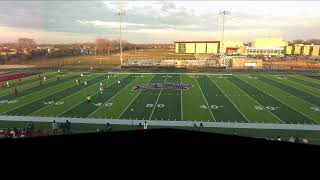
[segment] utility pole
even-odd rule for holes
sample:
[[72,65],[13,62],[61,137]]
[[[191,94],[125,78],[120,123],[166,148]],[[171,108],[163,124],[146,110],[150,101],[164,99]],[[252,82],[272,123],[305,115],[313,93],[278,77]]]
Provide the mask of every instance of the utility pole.
[[119,32],[120,30],[119,34],[120,38],[119,37],[120,51],[120,60],[121,66],[123,65],[122,50],[122,25],[121,27],[122,23],[122,16],[126,15],[125,14],[122,10],[121,5],[117,11],[116,11],[114,15],[117,16],[119,16],[120,19],[119,24],[120,24],[119,27]]

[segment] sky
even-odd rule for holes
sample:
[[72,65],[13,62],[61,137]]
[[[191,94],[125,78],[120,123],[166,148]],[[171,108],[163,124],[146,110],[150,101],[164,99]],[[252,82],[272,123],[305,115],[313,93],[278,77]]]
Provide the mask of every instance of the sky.
[[33,38],[39,43],[72,43],[93,42],[96,38],[119,39],[119,16],[113,16],[119,7],[126,13],[122,17],[122,38],[133,43],[171,43],[175,41],[198,40],[221,40],[222,18],[218,13],[223,10],[230,11],[230,15],[225,16],[225,39],[232,40],[241,40],[247,42],[260,37],[274,37],[286,40],[320,38],[320,1],[83,1],[18,1],[0,1],[0,42],[15,42],[19,37]]

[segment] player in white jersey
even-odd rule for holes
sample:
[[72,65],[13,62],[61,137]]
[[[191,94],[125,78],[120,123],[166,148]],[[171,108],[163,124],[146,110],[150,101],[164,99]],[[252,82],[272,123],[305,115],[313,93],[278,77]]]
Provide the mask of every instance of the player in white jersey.
[[100,93],[102,94],[104,89],[103,86],[100,86]]

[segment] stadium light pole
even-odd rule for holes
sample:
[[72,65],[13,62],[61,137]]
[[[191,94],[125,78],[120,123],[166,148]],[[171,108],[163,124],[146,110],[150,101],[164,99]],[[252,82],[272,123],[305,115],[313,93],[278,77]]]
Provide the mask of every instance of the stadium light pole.
[[120,19],[119,24],[119,32],[120,30],[119,34],[120,38],[119,37],[120,52],[120,60],[121,66],[123,65],[122,50],[122,16],[126,15],[125,14],[125,11],[124,13],[120,7],[117,12],[116,11],[114,15],[117,16],[119,16]]
[[224,31],[225,17],[226,15],[230,15],[230,11],[220,11],[219,14],[220,15],[222,16],[222,27],[221,42],[220,53],[221,55],[224,47]]

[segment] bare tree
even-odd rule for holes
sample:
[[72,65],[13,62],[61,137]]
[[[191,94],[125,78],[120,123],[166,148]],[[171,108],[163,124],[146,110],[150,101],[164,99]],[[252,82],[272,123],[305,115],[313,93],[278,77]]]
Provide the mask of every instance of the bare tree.
[[109,40],[102,38],[97,38],[96,41],[95,45],[97,46],[95,47],[97,51],[98,52],[102,53],[106,53],[107,52],[110,45],[110,44]]
[[19,38],[18,41],[18,49],[20,53],[23,51],[27,51],[29,53],[34,50],[36,49],[36,41],[34,39],[24,38]]
[[310,39],[305,42],[308,44],[320,45],[320,39]]
[[296,40],[293,40],[293,44],[304,44],[306,42],[304,40],[300,39]]

